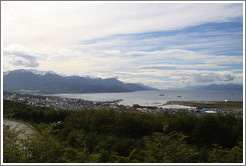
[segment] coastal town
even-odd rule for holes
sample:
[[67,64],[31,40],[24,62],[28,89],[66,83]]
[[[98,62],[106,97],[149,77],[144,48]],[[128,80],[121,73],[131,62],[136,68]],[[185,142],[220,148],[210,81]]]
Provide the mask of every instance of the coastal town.
[[99,102],[101,101],[96,102],[80,99],[66,98],[50,96],[43,96],[30,94],[20,93],[16,93],[4,92],[3,100],[8,100],[15,101],[34,106],[51,108],[57,110],[71,110],[80,111],[84,109],[88,109],[91,108],[95,109],[104,108],[116,108],[121,106],[117,105],[117,104],[120,100],[111,101]]
[[[131,106],[125,106],[118,103],[123,100],[101,101],[90,101],[81,99],[69,98],[50,96],[43,96],[35,94],[31,94],[12,92],[4,92],[3,99],[8,100],[15,101],[34,106],[43,107],[49,108],[57,110],[70,110],[81,111],[85,109],[99,109],[104,108],[108,109],[110,108],[119,111],[126,109],[136,112],[140,112],[151,113],[156,114],[164,112],[169,112],[174,114],[180,112],[184,112],[190,114],[200,115],[205,114],[215,114],[219,113],[226,114],[231,113],[238,117],[243,117],[243,111],[242,107],[238,106],[238,104],[242,106],[242,102],[238,103],[237,107],[228,107],[218,108],[218,105],[228,105],[228,101],[218,102],[216,106],[215,103],[211,107],[207,107],[206,102],[193,102],[191,107],[191,102],[168,102],[164,104],[157,106],[142,106],[135,104]],[[203,103],[203,105],[200,104]]]

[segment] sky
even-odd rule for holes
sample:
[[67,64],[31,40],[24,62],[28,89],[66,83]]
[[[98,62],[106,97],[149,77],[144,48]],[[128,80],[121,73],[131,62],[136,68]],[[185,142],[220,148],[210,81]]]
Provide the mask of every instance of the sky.
[[73,75],[106,78],[114,77],[124,82],[131,83],[142,83],[149,86],[162,89],[201,85],[234,83],[243,84],[243,12],[243,3],[228,2],[216,3],[193,3],[178,2],[174,3],[156,2],[89,2],[75,1],[71,2],[65,1],[55,2],[43,1],[8,1],[2,1],[1,6],[1,20],[3,71],[8,71],[18,69],[33,69],[45,71],[53,71],[59,74],[68,76]]

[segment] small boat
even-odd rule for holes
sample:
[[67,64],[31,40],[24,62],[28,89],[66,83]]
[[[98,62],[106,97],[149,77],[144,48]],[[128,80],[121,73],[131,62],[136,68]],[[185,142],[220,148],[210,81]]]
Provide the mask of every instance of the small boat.
[[180,97],[182,96],[178,96],[176,97]]
[[163,94],[159,94],[159,96],[166,96]]

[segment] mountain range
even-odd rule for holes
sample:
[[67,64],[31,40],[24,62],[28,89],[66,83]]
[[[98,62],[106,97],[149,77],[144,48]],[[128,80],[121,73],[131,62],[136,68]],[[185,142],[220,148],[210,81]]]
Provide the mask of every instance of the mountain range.
[[106,78],[108,79],[73,76],[62,76],[55,73],[51,71],[47,71],[29,70],[20,69],[18,70],[9,71],[3,73],[3,83],[4,89],[21,90],[37,90],[41,93],[101,93],[105,92],[109,93],[118,92],[131,92],[145,90],[154,90],[154,88],[146,86],[142,84],[124,83],[115,78]]
[[[204,85],[192,86],[188,86],[183,88],[179,88],[178,90],[243,90],[243,85],[239,84],[212,84],[208,85]],[[177,90],[177,89],[176,87],[175,90]]]
[[[3,84],[4,90],[25,90],[38,91],[41,93],[103,93],[126,92],[130,92],[146,90],[157,90],[157,89],[144,85],[140,83],[126,83],[122,82],[115,78],[106,78],[108,79],[86,77],[74,76],[63,76],[59,75],[52,71],[44,71],[32,70],[34,69],[28,70],[21,69],[17,70],[9,71],[3,73]],[[171,89],[169,90],[243,90],[243,85],[237,84],[213,84],[209,85],[189,86],[188,87]]]

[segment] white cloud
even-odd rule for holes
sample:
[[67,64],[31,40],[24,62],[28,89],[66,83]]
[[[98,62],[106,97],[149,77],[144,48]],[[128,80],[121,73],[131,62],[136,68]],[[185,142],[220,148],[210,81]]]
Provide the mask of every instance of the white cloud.
[[228,74],[214,73],[196,73],[198,74],[193,74],[190,79],[191,82],[198,83],[207,82],[222,81],[233,81],[234,79],[233,75],[232,74]]
[[4,64],[6,68],[6,65],[9,65],[13,67],[16,66],[27,67],[31,67],[31,68],[40,66],[37,60],[38,58],[41,59],[45,59],[47,55],[33,51],[30,49],[19,44],[13,44],[8,47],[4,49],[3,50]]
[[135,77],[133,78],[121,78],[118,80],[124,81],[122,82],[133,83],[142,83],[146,85],[148,85],[152,87],[155,87],[161,89],[168,87],[170,87],[170,82],[168,81],[157,79],[155,79],[147,77]]
[[181,65],[176,65],[164,64],[160,65],[156,64],[158,65],[145,65],[138,68],[143,69],[218,69],[229,68],[225,66],[221,66],[214,64],[197,64]]
[[[208,23],[235,21],[235,18],[242,17],[242,4],[218,3],[172,3],[112,3],[54,2],[2,2],[2,26],[4,69],[11,70],[19,67],[30,68],[34,68],[42,70],[52,70],[58,73],[69,75],[87,75],[101,77],[115,77],[119,76],[120,79],[129,82],[140,82],[161,88],[170,86],[196,84],[201,83],[207,80],[214,82],[224,81],[231,82],[235,81],[240,82],[242,76],[229,69],[229,65],[242,65],[243,56],[215,55],[209,52],[193,51],[186,49],[190,47],[216,45],[220,46],[225,41],[220,41],[219,37],[210,44],[206,38],[196,45],[188,43],[177,47],[168,46],[166,49],[162,49],[151,51],[142,51],[151,49],[163,43],[153,37],[136,40],[129,39],[126,34],[131,34],[160,31],[175,30]],[[187,36],[182,35],[177,35],[165,36],[161,39],[174,42],[182,38],[185,40]],[[208,69],[220,69],[215,73]]]
[[179,49],[171,49],[173,50],[156,51],[152,51],[148,52],[144,51],[133,51],[127,52],[127,55],[132,55],[130,56],[138,55],[132,59],[152,60],[149,62],[156,62],[160,61],[167,62],[176,62],[179,60],[183,63],[187,62],[192,63],[199,63],[218,64],[222,64],[220,65],[227,64],[242,64],[243,62],[243,57],[241,56],[234,56],[220,55],[222,56],[214,55],[207,55],[201,54],[198,52],[191,51]]
[[[170,50],[160,51],[144,52],[137,51],[124,54],[118,50],[107,50],[93,49],[86,47],[66,47],[55,52],[51,55],[38,53],[31,50],[20,45],[12,45],[4,50],[5,64],[8,65],[21,65],[27,67],[36,67],[36,69],[45,70],[52,70],[60,74],[73,75],[90,75],[90,76],[106,78],[113,77],[117,77],[121,80],[129,82],[141,82],[147,85],[158,87],[158,88],[178,85],[183,86],[217,82],[231,82],[240,81],[239,76],[234,74],[235,71],[228,70],[228,67],[224,66],[232,63],[242,63],[242,57],[223,56],[222,61],[218,56],[210,55],[201,55],[197,52],[184,50]],[[22,54],[29,55],[30,57],[25,57],[29,62],[18,59],[17,56],[23,58]],[[220,69],[220,71],[208,71],[212,69]],[[9,55],[17,57],[13,60],[9,56]],[[194,61],[202,64],[194,64],[190,61]],[[46,55],[44,59],[39,55]],[[31,57],[35,58],[35,61],[31,61]],[[35,62],[41,64],[35,66]],[[141,56],[134,57],[136,54]],[[174,62],[174,64],[170,64],[170,62]],[[204,69],[201,71],[198,69]]]
[[226,3],[207,3],[196,4],[190,3],[186,4],[150,3],[146,4],[136,3],[88,3],[78,2],[74,3],[70,2],[2,2],[2,11],[3,15],[2,19],[4,46],[11,44],[14,41],[22,44],[29,45],[38,49],[50,49],[53,47],[60,47],[78,41],[82,41],[114,34],[125,34],[164,30],[171,30],[183,28],[211,22],[225,22],[237,17],[242,16],[242,5],[239,4],[233,5]]

